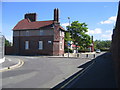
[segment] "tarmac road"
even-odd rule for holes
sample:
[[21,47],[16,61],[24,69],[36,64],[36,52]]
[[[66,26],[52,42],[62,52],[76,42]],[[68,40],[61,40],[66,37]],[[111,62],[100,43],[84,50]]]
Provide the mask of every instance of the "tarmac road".
[[51,88],[55,86],[69,77],[75,73],[81,70],[83,68],[78,68],[78,67],[87,62],[91,61],[91,59],[89,58],[67,58],[51,57],[33,56],[6,56],[7,58],[12,59],[17,58],[23,60],[24,62],[23,66],[19,68],[17,68],[13,70],[5,72],[2,72],[2,88]]

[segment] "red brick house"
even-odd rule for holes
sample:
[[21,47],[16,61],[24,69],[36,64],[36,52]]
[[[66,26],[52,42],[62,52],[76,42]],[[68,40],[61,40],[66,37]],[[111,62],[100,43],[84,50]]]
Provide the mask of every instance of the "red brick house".
[[64,27],[63,29],[60,25],[59,18],[59,11],[58,9],[54,9],[54,20],[42,21],[36,21],[37,16],[36,13],[29,13],[25,14],[24,19],[18,22],[16,26],[13,29],[13,40],[14,54],[21,55],[60,55],[64,54]]

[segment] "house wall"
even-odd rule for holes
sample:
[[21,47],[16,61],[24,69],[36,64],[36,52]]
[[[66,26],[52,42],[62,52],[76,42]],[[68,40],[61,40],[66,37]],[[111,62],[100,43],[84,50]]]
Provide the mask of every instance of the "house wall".
[[[54,35],[54,33],[52,29],[47,30],[41,29],[39,30],[23,30],[15,31],[13,32],[13,36],[45,36],[46,34],[46,36],[50,35]],[[44,32],[39,32],[42,31]]]
[[[59,52],[59,55],[63,55],[64,53],[64,31],[60,31],[60,40],[59,45],[60,43],[59,48],[60,51]],[[61,47],[62,44],[62,49]]]
[[[64,53],[64,31],[60,30],[59,27],[59,23],[55,23],[54,28],[54,37],[53,50],[53,55],[63,55]],[[60,45],[62,42],[62,50],[60,46]]]
[[[15,44],[14,47],[17,46],[19,46],[19,50],[16,51],[15,49],[15,53],[18,52],[18,54],[23,55],[42,55],[40,54],[49,55],[53,55],[53,43],[47,43],[49,42],[47,41],[52,41],[53,42],[53,36],[31,36],[27,37],[25,36],[21,36],[18,41],[18,37],[14,37],[14,40],[17,41],[13,43]],[[39,41],[43,41],[43,49],[41,50],[39,50]],[[29,48],[27,51],[25,48],[25,41],[29,41]]]
[[[23,55],[42,55],[40,54],[49,55],[60,55],[64,54],[64,31],[62,31],[56,28],[59,28],[57,27],[53,29],[54,28],[44,27],[46,28],[42,28],[38,30],[19,30],[13,31],[13,43],[14,49],[15,47],[14,53],[20,55],[18,54]],[[40,50],[38,49],[39,41],[43,41],[43,50]],[[29,41],[29,45],[30,49],[29,50],[25,50],[25,41]],[[60,45],[62,42],[62,49],[60,49]],[[47,42],[49,41],[53,42],[51,44]],[[60,33],[61,31],[62,33],[62,34]]]

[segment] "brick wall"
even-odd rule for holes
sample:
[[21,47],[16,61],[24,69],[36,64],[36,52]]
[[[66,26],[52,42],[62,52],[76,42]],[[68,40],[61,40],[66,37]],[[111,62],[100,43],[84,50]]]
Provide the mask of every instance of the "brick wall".
[[0,35],[0,59],[4,58],[4,46],[5,40],[4,36]]
[[6,48],[5,46],[5,55],[14,55],[14,50],[15,52],[14,47],[10,46],[7,46]]
[[[42,55],[40,54],[49,55],[53,55],[53,36],[30,36],[32,37],[28,36],[30,37],[24,37],[25,36],[18,38],[19,37],[14,37],[14,46],[15,48],[19,46],[19,49],[16,49],[15,52],[16,54],[16,52],[20,54],[21,55]],[[38,47],[39,43],[38,45],[39,41],[43,41],[43,50],[40,50],[38,49],[39,45]],[[25,41],[29,41],[29,49],[27,50],[25,50]],[[52,43],[48,43],[48,41],[52,41]]]
[[112,56],[114,61],[115,69],[116,78],[119,89],[120,87],[120,4],[119,2],[118,13],[115,29],[113,31],[112,40],[112,44],[111,48]]

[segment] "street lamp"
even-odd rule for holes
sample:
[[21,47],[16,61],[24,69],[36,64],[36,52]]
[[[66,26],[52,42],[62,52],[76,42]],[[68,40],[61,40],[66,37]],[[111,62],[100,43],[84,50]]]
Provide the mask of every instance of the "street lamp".
[[76,44],[76,54],[78,52],[77,49],[78,42],[74,43]]
[[[69,26],[68,31],[69,29],[69,35],[70,33],[70,17],[68,17],[69,22]],[[68,46],[68,58],[69,56],[69,44]],[[70,41],[69,40],[69,42],[70,42]]]

